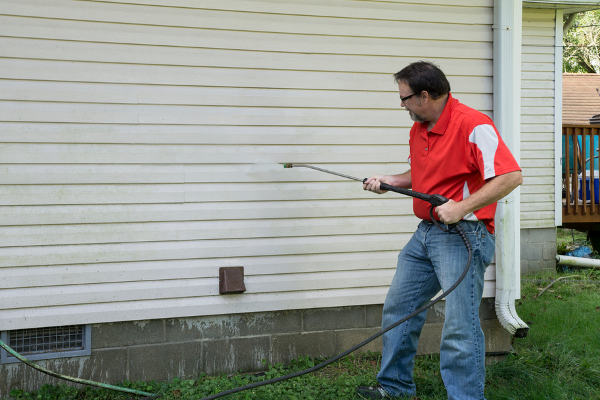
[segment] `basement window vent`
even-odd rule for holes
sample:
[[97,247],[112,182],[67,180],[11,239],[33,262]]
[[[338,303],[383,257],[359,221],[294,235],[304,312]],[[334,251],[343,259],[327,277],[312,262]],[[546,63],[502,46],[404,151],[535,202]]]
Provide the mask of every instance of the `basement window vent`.
[[[31,360],[40,360],[58,358],[91,355],[91,329],[90,325],[70,325],[72,326],[51,327],[5,331],[0,334],[3,342],[7,343],[10,347],[20,354]],[[19,361],[16,358],[2,349],[0,355],[0,363],[10,363]]]

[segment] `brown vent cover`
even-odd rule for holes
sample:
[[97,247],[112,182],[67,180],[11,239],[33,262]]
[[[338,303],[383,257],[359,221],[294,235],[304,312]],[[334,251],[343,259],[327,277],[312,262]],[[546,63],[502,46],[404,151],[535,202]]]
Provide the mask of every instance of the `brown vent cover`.
[[219,294],[229,294],[242,293],[246,291],[244,283],[244,267],[221,267],[219,270]]

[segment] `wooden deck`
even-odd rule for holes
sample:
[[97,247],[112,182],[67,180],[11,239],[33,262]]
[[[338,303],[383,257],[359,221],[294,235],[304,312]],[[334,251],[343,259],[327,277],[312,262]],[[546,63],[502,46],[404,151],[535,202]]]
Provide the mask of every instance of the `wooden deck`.
[[[600,126],[590,125],[563,125],[563,193],[562,206],[563,226],[567,226],[585,229],[584,225],[587,225],[600,222],[600,211],[599,196],[596,192],[598,185],[598,167],[599,151],[598,144],[600,140]],[[583,182],[588,183],[582,191]]]

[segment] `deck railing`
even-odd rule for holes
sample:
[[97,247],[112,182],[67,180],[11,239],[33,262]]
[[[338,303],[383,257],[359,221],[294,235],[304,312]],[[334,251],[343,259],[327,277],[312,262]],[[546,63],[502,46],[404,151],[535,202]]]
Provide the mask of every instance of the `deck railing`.
[[599,156],[600,126],[591,125],[563,125],[563,163],[563,223],[581,223],[600,222],[600,208],[598,190],[598,180],[599,170],[598,166]]

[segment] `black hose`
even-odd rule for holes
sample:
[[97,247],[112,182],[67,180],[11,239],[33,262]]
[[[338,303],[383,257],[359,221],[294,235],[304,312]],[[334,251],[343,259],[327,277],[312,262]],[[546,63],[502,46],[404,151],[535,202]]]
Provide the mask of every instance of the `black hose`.
[[453,285],[437,297],[422,305],[412,312],[398,321],[382,329],[375,334],[347,350],[310,368],[267,380],[253,383],[221,392],[201,399],[202,400],[212,400],[250,389],[272,384],[304,375],[317,371],[348,355],[376,339],[385,333],[417,315],[426,309],[431,307],[449,295],[462,281],[468,272],[470,268],[472,256],[472,247],[466,235],[459,224],[454,225],[450,225],[445,229],[432,217],[434,206],[430,207],[430,214],[434,223],[442,230],[448,232],[453,228],[458,232],[462,239],[468,252],[468,259],[465,267],[461,275]]

